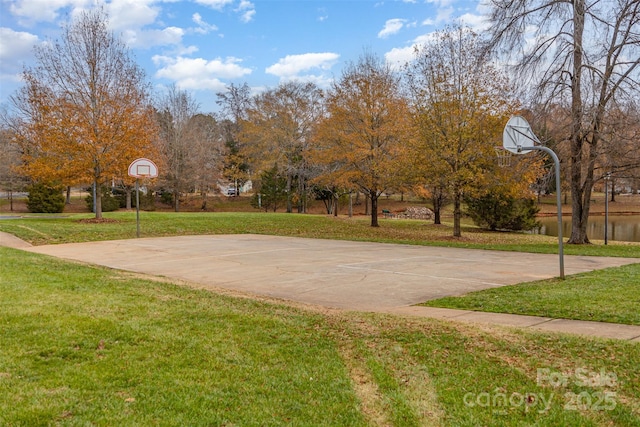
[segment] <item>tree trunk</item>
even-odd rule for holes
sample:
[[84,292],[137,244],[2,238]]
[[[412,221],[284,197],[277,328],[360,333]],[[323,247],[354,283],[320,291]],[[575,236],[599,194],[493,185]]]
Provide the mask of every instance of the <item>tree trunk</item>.
[[[610,192],[611,196],[610,200],[611,202],[615,202],[615,180],[613,179],[610,180],[611,183],[611,187]],[[605,185],[607,185],[607,183],[605,180]]]
[[126,208],[127,210],[131,210],[132,208],[132,190],[127,186],[125,189],[126,204]]
[[[201,209],[202,211],[206,211],[207,209],[208,196],[208,192],[206,190],[202,190],[204,191],[201,191],[201,196],[202,202]],[[236,194],[238,194],[237,191],[236,189]]]
[[95,218],[97,219],[101,219],[103,218],[102,211],[102,190],[101,185],[98,184],[97,181],[94,181],[95,189]]
[[461,201],[462,195],[461,197],[460,191],[455,191],[454,198],[454,222],[453,237],[461,237]]
[[298,192],[299,196],[298,205],[298,213],[306,213],[306,185],[305,180],[299,177],[298,180]]
[[378,197],[377,193],[370,192],[371,206],[371,227],[379,227],[378,218],[378,214],[377,210],[378,206],[377,201],[378,203]]
[[[570,179],[570,183],[572,203],[572,230],[568,243],[577,244],[588,244],[589,240],[586,233],[588,218],[591,188],[585,182],[583,186],[583,167],[582,162],[583,158],[584,140],[582,128],[582,119],[583,109],[581,87],[581,80],[583,64],[583,38],[585,9],[583,0],[574,0],[573,27],[574,48],[573,53],[573,70],[571,86],[572,94],[572,121]],[[588,193],[589,199],[585,198]]]
[[66,204],[69,205],[71,204],[71,186],[67,186],[66,189]]
[[432,200],[434,215],[434,224],[440,225],[441,223],[441,215],[442,201],[440,196],[438,195],[434,195],[433,197],[432,195]]
[[286,191],[286,212],[288,213],[292,213],[292,199],[291,195],[292,183],[292,179],[291,174],[287,174]]

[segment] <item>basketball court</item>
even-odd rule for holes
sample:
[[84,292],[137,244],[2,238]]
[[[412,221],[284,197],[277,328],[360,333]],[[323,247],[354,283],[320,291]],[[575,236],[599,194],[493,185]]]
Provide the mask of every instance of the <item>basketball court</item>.
[[[220,288],[335,308],[359,310],[381,310],[406,306],[445,296],[458,295],[478,290],[558,276],[558,255],[552,255],[452,248],[342,241],[255,235],[214,235],[150,238],[30,247],[28,251],[129,271],[188,281],[203,287]],[[639,259],[573,256],[565,256],[566,275],[614,266],[637,263]]]

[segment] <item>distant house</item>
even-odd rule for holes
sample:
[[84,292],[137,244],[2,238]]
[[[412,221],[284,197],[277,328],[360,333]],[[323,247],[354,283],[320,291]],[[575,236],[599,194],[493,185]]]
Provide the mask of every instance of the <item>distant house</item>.
[[236,187],[233,182],[227,181],[218,181],[218,187],[221,194],[231,197],[235,196],[252,191],[252,182],[249,180],[237,189],[239,194],[236,194]]

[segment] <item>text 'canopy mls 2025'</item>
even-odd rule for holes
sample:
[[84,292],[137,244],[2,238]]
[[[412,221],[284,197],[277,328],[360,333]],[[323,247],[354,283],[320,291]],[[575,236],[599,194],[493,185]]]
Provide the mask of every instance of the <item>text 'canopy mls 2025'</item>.
[[503,148],[515,154],[522,154],[522,147],[530,147],[540,142],[533,132],[527,120],[520,116],[513,116],[508,121],[503,132]]
[[128,175],[135,178],[154,178],[158,176],[158,169],[154,162],[148,159],[144,158],[140,158],[133,161],[129,166],[128,171]]

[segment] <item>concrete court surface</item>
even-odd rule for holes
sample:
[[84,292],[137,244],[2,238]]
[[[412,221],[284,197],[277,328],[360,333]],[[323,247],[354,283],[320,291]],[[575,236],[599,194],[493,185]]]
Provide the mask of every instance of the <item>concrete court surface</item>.
[[[482,250],[298,238],[256,235],[212,235],[150,238],[30,247],[28,251],[130,271],[184,280],[201,285],[222,288],[334,308],[377,311],[406,306],[445,296],[458,295],[472,291],[559,276],[558,255],[535,254]],[[565,274],[570,274],[640,262],[636,259],[605,257],[565,256]]]

